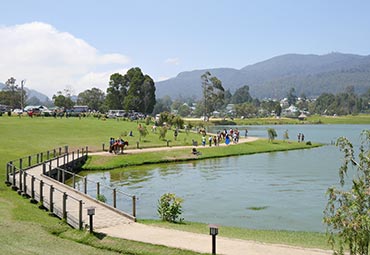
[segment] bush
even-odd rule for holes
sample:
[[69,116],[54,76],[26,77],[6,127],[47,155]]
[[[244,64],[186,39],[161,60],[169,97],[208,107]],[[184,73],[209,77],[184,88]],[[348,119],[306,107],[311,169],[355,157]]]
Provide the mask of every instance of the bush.
[[179,219],[179,222],[181,222],[185,219],[179,218],[182,212],[182,205],[181,205],[183,201],[181,198],[176,197],[176,195],[172,193],[165,193],[165,194],[161,196],[160,200],[158,202],[158,207],[157,211],[162,221],[175,222]]
[[101,194],[100,193],[97,197],[97,200],[101,202],[105,203],[107,200],[105,196]]
[[266,131],[268,132],[268,136],[269,142],[273,142],[274,140],[277,136],[276,130],[272,128],[270,128]]
[[311,146],[312,145],[311,141],[307,141],[306,144],[307,145]]

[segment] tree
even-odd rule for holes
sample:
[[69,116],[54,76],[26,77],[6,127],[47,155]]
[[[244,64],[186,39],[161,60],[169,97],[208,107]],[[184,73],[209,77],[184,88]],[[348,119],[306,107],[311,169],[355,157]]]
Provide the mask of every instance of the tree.
[[140,68],[136,67],[137,68],[132,68],[125,74],[124,79],[125,85],[128,89],[127,91],[127,95],[124,100],[124,105],[126,110],[132,110],[137,111],[148,114],[152,113],[154,106],[156,102],[155,97],[155,87],[153,79],[149,76],[143,74]]
[[105,93],[101,90],[97,88],[93,88],[84,91],[79,94],[77,100],[77,104],[82,105],[87,105],[91,110],[100,111],[104,103],[105,99]]
[[231,99],[231,103],[238,104],[248,102],[252,102],[253,99],[252,98],[249,92],[249,86],[246,85],[242,87],[237,89],[233,95]]
[[222,82],[216,77],[210,75],[212,74],[208,71],[201,76],[203,93],[203,104],[202,104],[204,107],[203,111],[204,113],[205,119],[208,119],[210,113],[222,106],[224,102],[224,93],[225,91],[222,85]]
[[54,94],[52,98],[54,102],[54,104],[55,106],[66,109],[71,109],[74,105],[74,103],[71,98],[69,93],[65,91],[66,92],[65,95],[60,91],[59,90],[55,96]]
[[[339,170],[339,176],[340,188],[330,187],[327,192],[328,196],[328,202],[324,214],[324,221],[327,226],[327,232],[329,235],[329,240],[335,253],[340,255],[344,254],[344,250],[348,247],[351,254],[367,255],[369,250],[370,238],[370,201],[369,197],[370,193],[370,130],[364,130],[361,136],[362,140],[358,155],[358,159],[354,157],[355,150],[352,144],[347,138],[343,137],[338,138],[337,145],[344,154],[344,161]],[[348,172],[349,165],[352,165],[357,170],[352,180],[352,186],[349,188],[345,186],[345,177]]]
[[168,96],[164,96],[164,97],[157,100],[155,105],[153,111],[154,114],[158,114],[162,112],[171,112],[171,106],[173,103],[170,97]]
[[236,104],[235,107],[236,114],[237,116],[252,117],[257,115],[258,110],[253,104],[249,103],[245,103],[241,104]]
[[1,103],[7,105],[11,108],[14,109],[18,108],[22,108],[23,104],[23,102],[25,102],[27,98],[26,92],[23,88],[18,86],[16,83],[16,79],[12,77],[5,82],[5,86],[6,85],[3,89],[3,91],[0,91],[0,102],[3,102]]
[[295,88],[291,88],[288,93],[287,96],[288,104],[290,105],[294,105],[296,103],[297,99]]
[[123,108],[123,101],[127,94],[127,84],[125,83],[123,75],[122,75],[118,73],[115,73],[110,76],[109,87],[107,88],[106,103],[109,109],[122,110]]

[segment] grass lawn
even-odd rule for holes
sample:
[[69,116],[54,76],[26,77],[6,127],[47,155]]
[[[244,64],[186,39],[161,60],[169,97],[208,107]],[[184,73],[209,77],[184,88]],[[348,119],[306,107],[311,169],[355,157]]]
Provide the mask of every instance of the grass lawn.
[[[5,186],[5,165],[8,161],[47,150],[68,145],[72,148],[78,148],[89,146],[89,150],[98,151],[102,149],[102,143],[108,144],[110,137],[122,137],[130,143],[129,148],[136,147],[138,140],[140,147],[151,147],[166,146],[167,141],[159,139],[158,133],[152,133],[148,125],[148,136],[140,138],[137,128],[138,122],[110,120],[101,120],[90,118],[83,119],[73,118],[66,119],[17,117],[1,116],[0,121],[0,178],[0,242],[3,254],[143,254],[197,254],[197,253],[117,239],[99,236],[92,236],[82,231],[72,230],[57,218],[48,216],[47,212],[41,210],[35,205],[31,204],[9,188]],[[260,141],[250,144],[243,144],[227,147],[227,149],[219,148],[208,149],[197,147],[203,154],[198,158],[208,158],[270,151],[302,148],[303,144],[278,142],[269,144],[265,141]],[[133,164],[161,162],[172,160],[188,160],[190,152],[187,148],[186,150],[173,150],[172,154],[166,153],[148,153],[131,155],[131,161],[124,164]],[[191,145],[192,139],[200,141],[200,135],[191,133],[180,132],[176,142],[173,138],[173,131],[168,131],[166,139],[171,140],[170,145]],[[94,156],[89,162],[88,168],[99,168],[97,162],[104,163],[104,167],[110,168],[123,164],[119,156],[107,160]],[[308,236],[312,234],[314,238],[322,239],[322,234],[313,233],[309,234],[292,233],[287,232],[286,239],[293,240],[291,244],[299,245],[303,243],[295,240],[299,237],[309,243]],[[257,235],[260,241],[279,243],[282,235],[270,230],[271,236],[267,237],[268,231]],[[234,232],[233,237],[244,238],[248,239],[248,234],[239,234],[239,230]],[[313,242],[312,247],[321,247],[317,242]],[[126,136],[131,130],[135,136]],[[188,225],[179,225],[188,231]]]

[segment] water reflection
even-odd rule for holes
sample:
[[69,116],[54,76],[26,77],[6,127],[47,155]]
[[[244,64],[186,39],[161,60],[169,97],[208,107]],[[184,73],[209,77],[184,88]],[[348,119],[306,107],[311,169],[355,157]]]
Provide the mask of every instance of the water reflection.
[[[338,183],[338,170],[341,163],[342,155],[335,146],[328,145],[318,148],[285,152],[279,152],[187,162],[178,164],[168,164],[141,166],[130,169],[117,169],[109,172],[88,174],[89,177],[124,189],[123,191],[134,194],[139,197],[137,213],[139,218],[156,218],[157,202],[161,195],[167,192],[172,192],[184,199],[184,211],[183,215],[186,220],[203,222],[207,223],[214,222],[218,224],[261,229],[277,229],[315,231],[324,231],[322,224],[322,212],[326,204],[325,192],[327,188]],[[359,135],[362,130],[369,129],[368,125],[315,125],[296,126],[273,126],[281,137],[287,128],[291,138],[299,132],[305,133],[306,141],[329,143],[342,135],[349,137],[355,144],[359,144]],[[266,137],[267,126],[248,127],[249,135]]]

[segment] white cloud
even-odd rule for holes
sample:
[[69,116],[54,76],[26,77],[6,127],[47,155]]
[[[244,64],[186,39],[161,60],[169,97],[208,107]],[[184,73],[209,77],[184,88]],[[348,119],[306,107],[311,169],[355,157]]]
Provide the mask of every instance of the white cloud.
[[100,53],[97,49],[90,45],[82,39],[77,38],[69,33],[59,31],[50,25],[39,22],[34,22],[25,24],[7,27],[0,27],[0,82],[4,82],[11,77],[15,77],[19,83],[23,79],[27,79],[26,87],[37,90],[51,96],[58,91],[61,91],[68,86],[72,87],[76,93],[92,88],[96,85],[105,91],[108,85],[110,74],[117,72],[117,68],[123,68],[118,72],[122,73],[124,68],[129,62],[128,57],[118,53],[106,54]]
[[180,63],[180,62],[179,58],[169,58],[165,60],[166,65],[167,64],[174,65],[179,65]]

